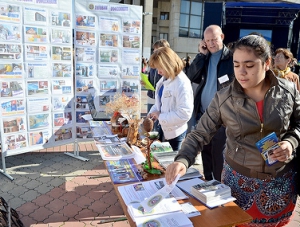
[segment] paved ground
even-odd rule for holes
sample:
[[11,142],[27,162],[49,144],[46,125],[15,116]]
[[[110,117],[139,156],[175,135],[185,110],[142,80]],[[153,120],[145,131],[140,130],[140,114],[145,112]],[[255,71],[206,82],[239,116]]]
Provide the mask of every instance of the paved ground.
[[[129,227],[128,223],[124,218],[124,214],[114,191],[109,176],[99,178],[100,175],[107,175],[104,165],[95,145],[91,142],[79,143],[80,156],[90,159],[86,162],[76,159],[64,154],[64,152],[73,152],[73,145],[66,145],[13,156],[6,158],[7,173],[15,179],[12,181],[0,173],[0,196],[4,197],[18,212],[25,227],[83,227],[96,226],[107,227],[111,226],[118,227]],[[294,219],[288,227],[300,227],[300,199],[298,199],[298,210],[295,212]],[[203,165],[198,165],[197,168],[201,169]]]

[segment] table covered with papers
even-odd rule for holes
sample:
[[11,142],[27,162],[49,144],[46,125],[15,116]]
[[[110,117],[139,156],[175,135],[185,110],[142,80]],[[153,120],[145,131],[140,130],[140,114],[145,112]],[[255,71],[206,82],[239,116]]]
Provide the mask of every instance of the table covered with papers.
[[[193,226],[206,227],[233,226],[251,221],[252,217],[245,212],[233,202],[229,202],[215,208],[211,209],[182,190],[176,185],[177,181],[172,183],[171,185],[167,185],[163,174],[159,175],[150,175],[146,180],[139,175],[139,168],[136,166],[146,160],[142,151],[136,147],[129,147],[127,143],[115,137],[111,133],[99,134],[108,130],[110,125],[102,124],[98,124],[91,122],[97,135],[94,139],[105,165],[108,170],[117,196],[124,212],[131,226],[162,226],[166,227],[170,226]],[[180,184],[185,183],[181,179]],[[103,128],[99,129],[96,125]],[[180,176],[177,176],[178,181]]]

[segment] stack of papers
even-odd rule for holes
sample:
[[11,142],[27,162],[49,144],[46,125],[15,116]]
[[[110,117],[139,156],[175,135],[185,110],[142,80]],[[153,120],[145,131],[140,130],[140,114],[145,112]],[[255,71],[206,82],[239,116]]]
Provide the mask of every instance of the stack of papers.
[[193,178],[193,179],[177,182],[177,186],[184,191],[195,198],[196,199],[201,202],[209,208],[213,208],[229,202],[236,200],[235,198],[230,195],[228,197],[222,198],[217,199],[210,202],[205,203],[205,202],[200,200],[200,198],[193,195],[192,190],[192,186],[204,183],[206,182],[198,178]]
[[126,142],[122,142],[124,143],[103,144],[96,144],[97,147],[103,160],[115,160],[133,158],[135,154],[135,152],[129,146]]

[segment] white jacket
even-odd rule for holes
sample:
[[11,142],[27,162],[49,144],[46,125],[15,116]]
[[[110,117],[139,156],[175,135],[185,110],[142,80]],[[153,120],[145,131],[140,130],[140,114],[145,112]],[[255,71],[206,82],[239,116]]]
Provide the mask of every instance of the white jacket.
[[[164,133],[165,139],[169,140],[175,138],[180,135],[187,130],[187,123],[192,116],[193,108],[193,92],[190,80],[188,78],[184,72],[180,72],[173,80],[169,79],[165,80],[164,76],[159,80],[156,86],[155,99],[155,103],[150,110],[149,114],[153,112],[159,111],[160,114],[158,119]],[[164,87],[163,92],[161,100],[159,96],[159,91],[163,83]]]

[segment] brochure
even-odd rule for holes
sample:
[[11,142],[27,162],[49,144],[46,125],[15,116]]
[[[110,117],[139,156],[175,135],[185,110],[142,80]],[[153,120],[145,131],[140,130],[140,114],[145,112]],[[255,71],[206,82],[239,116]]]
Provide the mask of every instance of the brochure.
[[144,87],[148,90],[156,91],[155,90],[155,89],[148,79],[148,75],[143,73],[140,73],[141,79],[144,83]]
[[123,160],[119,160],[113,161],[115,160],[106,161],[106,165],[112,181],[114,184],[118,184],[128,182],[138,182],[143,180],[143,178],[138,169],[136,164],[134,163],[134,159],[121,159]]
[[134,155],[134,151],[129,146],[126,142],[122,142],[124,143],[117,143],[104,145],[96,144],[96,145],[98,148],[100,153],[103,160],[118,160],[124,158],[132,158]]
[[263,158],[269,166],[274,164],[279,161],[278,160],[274,160],[269,156],[274,153],[272,152],[279,147],[279,141],[274,131],[272,133],[268,135],[262,139],[257,142],[256,145],[259,151],[260,151]]
[[[118,187],[118,190],[124,201],[124,202],[127,206],[131,203],[139,203],[145,199],[145,198],[149,198],[151,196],[166,185],[167,185],[165,178],[159,178],[161,179],[157,179],[148,181],[144,181],[136,183],[124,185]],[[177,200],[187,199],[188,198],[184,192],[180,189],[178,187],[174,187],[167,197],[167,198],[172,197],[173,197]]]

